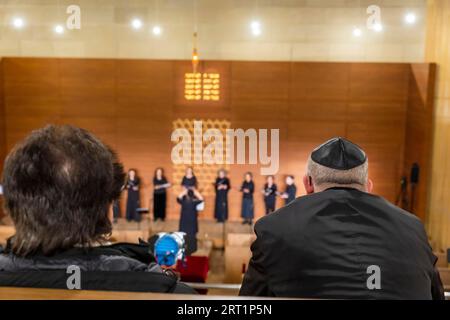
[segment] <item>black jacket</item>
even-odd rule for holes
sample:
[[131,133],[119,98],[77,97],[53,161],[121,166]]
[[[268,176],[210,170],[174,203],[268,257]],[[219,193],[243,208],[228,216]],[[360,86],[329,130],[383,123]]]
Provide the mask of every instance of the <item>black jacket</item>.
[[67,289],[67,281],[71,274],[67,272],[67,268],[72,265],[79,267],[81,276],[81,290],[88,290],[146,292],[195,294],[194,290],[184,284],[179,282],[176,276],[166,273],[156,264],[154,256],[150,252],[148,244],[132,244],[121,243],[108,246],[102,246],[89,249],[83,248],[74,248],[48,256],[37,254],[23,258],[15,256],[6,249],[0,256],[0,286]]
[[[353,189],[335,188],[296,199],[288,205],[261,219],[255,225],[256,239],[251,248],[253,254],[239,295],[319,298],[390,299],[443,299],[443,289],[435,264],[437,258],[433,255],[423,226],[419,219],[379,197]],[[374,271],[369,266],[379,267],[381,289],[369,289],[368,282],[372,283]]]

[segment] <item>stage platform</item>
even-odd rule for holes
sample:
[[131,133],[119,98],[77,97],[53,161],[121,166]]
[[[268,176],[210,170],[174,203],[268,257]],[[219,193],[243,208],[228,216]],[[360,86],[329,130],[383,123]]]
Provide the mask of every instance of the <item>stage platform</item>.
[[[151,236],[160,232],[174,232],[179,230],[179,220],[153,221],[145,218],[140,222],[129,222],[124,219],[119,219],[113,226],[112,240],[117,241],[136,242],[139,238],[146,240]],[[244,225],[240,222],[234,222],[218,223],[213,220],[199,220],[199,231],[196,237],[201,241],[212,241],[213,248],[223,249],[225,242],[228,237],[228,234],[239,234],[254,235],[253,226],[248,225]]]

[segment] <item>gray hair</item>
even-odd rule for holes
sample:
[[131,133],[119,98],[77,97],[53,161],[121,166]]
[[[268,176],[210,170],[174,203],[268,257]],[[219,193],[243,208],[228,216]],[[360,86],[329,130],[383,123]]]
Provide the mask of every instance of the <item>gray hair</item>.
[[309,157],[307,168],[307,174],[312,180],[313,185],[317,189],[321,189],[333,187],[346,186],[351,186],[360,188],[364,188],[367,184],[368,180],[368,160],[363,164],[349,170],[338,170],[326,167],[315,162]]

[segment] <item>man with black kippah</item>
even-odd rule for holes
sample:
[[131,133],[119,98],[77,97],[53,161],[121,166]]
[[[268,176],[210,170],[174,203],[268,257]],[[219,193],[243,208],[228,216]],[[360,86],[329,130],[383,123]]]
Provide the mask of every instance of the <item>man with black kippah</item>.
[[252,245],[252,257],[239,295],[247,296],[269,296],[315,298],[373,299],[444,299],[443,287],[435,265],[437,259],[432,253],[423,225],[417,217],[393,205],[384,199],[371,194],[372,182],[368,178],[368,159],[363,150],[345,138],[334,138],[324,143],[313,151],[308,161],[307,170],[303,180],[307,195],[296,199],[288,205],[261,219],[255,225],[256,240]]

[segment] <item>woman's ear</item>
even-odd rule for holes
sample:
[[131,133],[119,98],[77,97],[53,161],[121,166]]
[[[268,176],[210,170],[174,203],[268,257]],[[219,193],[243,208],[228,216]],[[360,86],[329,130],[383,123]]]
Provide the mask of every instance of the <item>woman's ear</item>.
[[314,193],[314,188],[311,177],[307,175],[306,174],[303,178],[303,182],[305,189],[305,190],[307,194],[311,194]]

